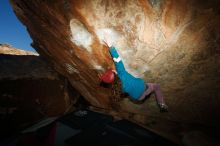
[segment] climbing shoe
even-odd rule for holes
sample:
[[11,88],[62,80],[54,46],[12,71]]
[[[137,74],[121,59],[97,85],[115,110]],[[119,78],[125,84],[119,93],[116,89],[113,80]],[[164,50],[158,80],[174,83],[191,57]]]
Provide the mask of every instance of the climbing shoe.
[[162,103],[163,104],[159,104],[160,112],[168,112],[168,106],[166,104]]

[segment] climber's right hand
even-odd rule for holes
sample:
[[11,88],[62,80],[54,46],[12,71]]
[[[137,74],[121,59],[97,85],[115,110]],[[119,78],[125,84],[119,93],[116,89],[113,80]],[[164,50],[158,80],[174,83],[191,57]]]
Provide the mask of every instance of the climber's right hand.
[[109,44],[104,40],[103,39],[103,43],[109,48],[110,48]]
[[107,33],[106,34],[105,32],[103,41],[106,46],[108,46],[109,49],[112,45],[112,42],[111,42]]

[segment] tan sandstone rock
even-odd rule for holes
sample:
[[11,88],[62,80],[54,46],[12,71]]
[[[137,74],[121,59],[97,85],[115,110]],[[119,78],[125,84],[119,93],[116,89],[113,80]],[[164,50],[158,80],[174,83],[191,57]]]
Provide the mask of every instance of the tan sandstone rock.
[[132,120],[134,120],[166,135],[174,136],[176,140],[181,136],[181,132],[186,125],[194,123],[219,128],[220,116],[219,104],[220,102],[220,79],[219,75],[220,59],[220,27],[220,9],[218,0],[203,1],[199,0],[87,0],[36,0],[32,1],[26,0],[11,0],[12,5],[17,16],[27,28],[33,40],[33,47],[36,48],[38,53],[48,59],[61,74],[68,78],[74,88],[76,88],[93,106],[106,109],[111,110],[110,90],[100,87],[99,82],[98,73],[103,72],[108,68],[112,67],[113,63],[110,56],[102,42],[105,31],[111,35],[111,40],[118,49],[127,70],[135,76],[144,78],[146,82],[156,82],[160,84],[166,98],[166,101],[169,106],[169,113],[164,114],[160,114],[154,99],[152,98],[141,104],[134,103],[127,99],[115,104],[120,105],[119,114],[127,113]]

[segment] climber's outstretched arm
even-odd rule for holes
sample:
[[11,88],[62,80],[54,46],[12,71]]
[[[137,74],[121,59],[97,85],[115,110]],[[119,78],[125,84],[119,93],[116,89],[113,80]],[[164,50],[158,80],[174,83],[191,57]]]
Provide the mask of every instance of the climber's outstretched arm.
[[122,74],[126,72],[124,65],[116,49],[113,45],[111,41],[110,40],[109,35],[105,34],[104,39],[103,41],[105,45],[106,45],[109,50],[110,53],[115,65],[116,70],[119,76],[120,78]]
[[125,68],[121,58],[120,57],[115,47],[111,46],[113,47],[110,47],[109,51],[113,59],[117,73],[120,75],[125,72]]

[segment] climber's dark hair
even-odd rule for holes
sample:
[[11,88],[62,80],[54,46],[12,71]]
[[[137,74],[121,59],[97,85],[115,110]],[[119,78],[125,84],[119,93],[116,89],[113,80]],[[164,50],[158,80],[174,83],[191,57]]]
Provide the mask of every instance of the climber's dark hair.
[[122,84],[118,76],[116,75],[115,74],[115,79],[113,83],[112,84],[103,82],[100,83],[100,87],[101,86],[105,88],[111,88],[111,98],[112,102],[117,102],[123,99],[124,98],[128,97],[128,94],[122,93]]
[[115,76],[115,80],[113,84],[112,85],[112,89],[111,87],[112,91],[112,96],[113,98],[112,99],[116,102],[122,100],[124,98],[128,97],[128,94],[123,93],[122,90],[122,85],[121,81],[118,76]]

